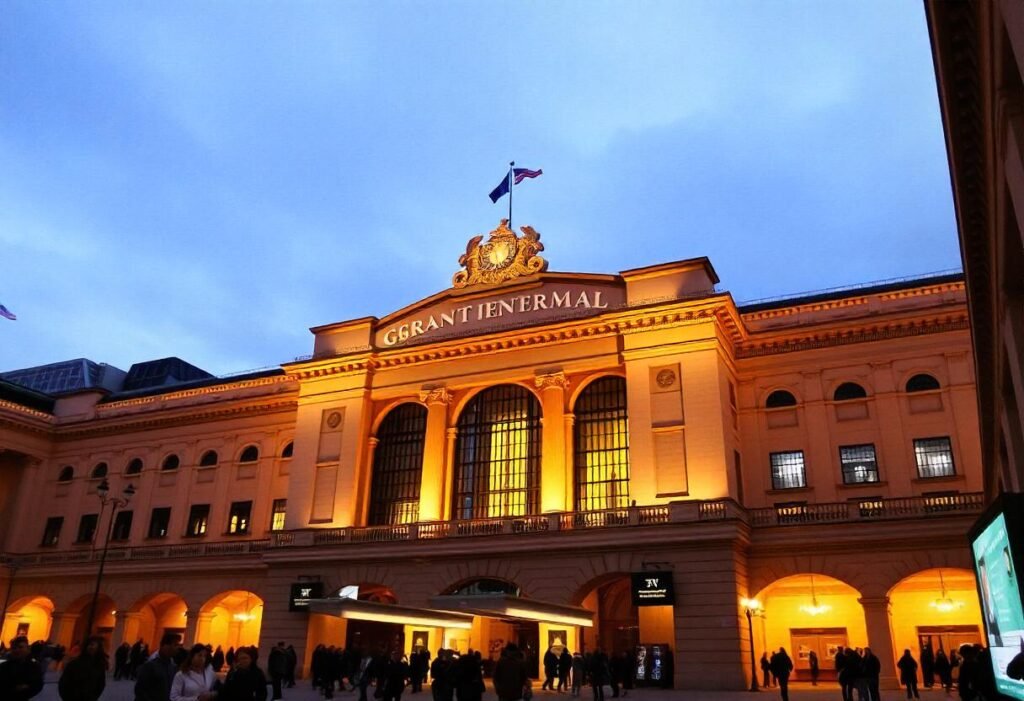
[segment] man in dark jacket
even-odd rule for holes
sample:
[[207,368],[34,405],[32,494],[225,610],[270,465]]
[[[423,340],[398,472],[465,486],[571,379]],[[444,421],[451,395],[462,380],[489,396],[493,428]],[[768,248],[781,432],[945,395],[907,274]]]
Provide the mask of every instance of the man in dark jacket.
[[525,689],[529,683],[526,666],[517,645],[509,643],[503,651],[501,657],[496,664],[493,673],[493,681],[495,692],[498,697],[499,701],[516,701],[523,698]]
[[284,641],[279,641],[275,647],[269,653],[267,664],[273,692],[272,701],[277,701],[282,698],[282,682],[285,677],[287,670],[287,656]]
[[780,647],[779,651],[772,655],[770,662],[771,670],[778,681],[782,701],[789,701],[788,692],[788,680],[793,668],[793,662],[784,649]]
[[871,701],[880,701],[880,684],[881,662],[879,658],[873,653],[869,647],[865,647],[862,662],[862,671],[866,679],[868,689]]
[[91,637],[79,656],[73,659],[65,666],[58,685],[58,692],[62,701],[98,701],[104,690],[106,681],[107,659],[103,649],[103,638]]
[[543,658],[543,663],[545,680],[542,685],[542,690],[554,690],[554,680],[557,675],[558,657],[549,647]]
[[137,672],[135,688],[135,701],[169,701],[170,691],[174,676],[177,671],[177,666],[173,660],[179,646],[179,635],[174,633],[165,633],[161,640],[157,656],[153,659],[144,663]]
[[11,648],[6,661],[0,665],[0,699],[7,701],[26,701],[40,693],[43,687],[43,677],[41,669],[37,661],[31,657],[28,639],[22,635],[11,640]]
[[562,692],[567,691],[569,675],[572,667],[572,656],[569,652],[567,647],[564,647],[558,659],[558,680],[557,691]]

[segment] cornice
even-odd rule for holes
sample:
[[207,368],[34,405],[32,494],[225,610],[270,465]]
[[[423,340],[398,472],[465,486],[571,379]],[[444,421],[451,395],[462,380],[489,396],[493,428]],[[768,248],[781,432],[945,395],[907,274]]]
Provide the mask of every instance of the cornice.
[[280,391],[287,389],[286,385],[290,384],[294,381],[288,375],[276,375],[268,377],[233,382],[227,381],[221,384],[151,395],[143,397],[125,399],[97,405],[97,414],[101,416],[105,414],[114,415],[127,408],[135,411],[150,408],[166,409],[169,404],[179,403],[183,400],[199,398],[213,398],[220,394],[254,388],[281,385]]
[[885,340],[971,329],[966,310],[959,312],[935,317],[910,319],[853,326],[834,327],[816,332],[807,330],[791,329],[789,334],[782,336],[774,334],[770,337],[737,347],[736,358],[746,358]]
[[6,400],[0,400],[0,411],[8,411],[23,416],[27,419],[42,422],[48,424],[52,424],[54,420],[54,416],[45,412],[40,411]]
[[208,421],[230,419],[262,414],[285,412],[296,413],[298,406],[297,396],[270,399],[259,402],[250,401],[242,405],[225,405],[204,407],[198,411],[196,407],[186,407],[172,415],[161,416],[154,413],[140,418],[135,415],[126,415],[108,419],[95,419],[74,424],[55,427],[53,434],[58,441],[65,441],[97,436],[195,424]]
[[695,301],[674,299],[674,303],[622,309],[607,314],[542,326],[516,329],[401,349],[389,350],[367,356],[317,360],[289,367],[290,375],[302,380],[389,368],[443,361],[471,356],[486,355],[578,340],[622,335],[716,320],[724,326],[734,342],[744,339],[735,309],[727,294]]

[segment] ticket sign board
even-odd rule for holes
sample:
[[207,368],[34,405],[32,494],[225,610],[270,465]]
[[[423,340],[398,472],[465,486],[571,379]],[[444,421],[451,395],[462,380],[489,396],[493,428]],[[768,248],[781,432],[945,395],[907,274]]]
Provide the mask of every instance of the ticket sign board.
[[970,531],[976,579],[996,685],[1001,694],[1024,701],[1024,602],[1019,574],[1022,570],[1024,545],[1024,494],[1004,494],[991,505]]
[[632,603],[636,606],[652,606],[671,605],[675,604],[673,581],[671,572],[642,572],[632,574],[631,581]]
[[299,582],[291,584],[289,606],[289,611],[307,611],[309,608],[309,600],[314,599],[323,598],[323,586],[322,582]]

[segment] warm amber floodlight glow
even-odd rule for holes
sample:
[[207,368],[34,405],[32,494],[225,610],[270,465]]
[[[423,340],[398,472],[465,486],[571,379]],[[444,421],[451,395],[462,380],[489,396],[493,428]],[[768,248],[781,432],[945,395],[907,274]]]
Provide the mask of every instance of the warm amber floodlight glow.
[[813,574],[811,574],[811,604],[807,604],[800,606],[800,610],[812,616],[816,616],[831,610],[831,606],[826,604],[819,603],[816,597]]
[[938,598],[931,602],[930,606],[943,613],[947,613],[964,607],[964,602],[951,599],[947,593],[941,568],[939,574],[941,594],[940,598]]

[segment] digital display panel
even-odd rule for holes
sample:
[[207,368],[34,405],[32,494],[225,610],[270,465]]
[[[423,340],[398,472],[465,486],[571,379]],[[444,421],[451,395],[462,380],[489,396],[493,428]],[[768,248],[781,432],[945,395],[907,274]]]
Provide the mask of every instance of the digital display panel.
[[309,599],[317,599],[322,597],[323,593],[323,584],[320,582],[300,582],[291,584],[289,604],[289,611],[309,611]]
[[998,513],[986,527],[977,534],[972,543],[973,554],[987,637],[998,689],[1001,693],[1024,701],[1024,680],[1012,679],[1007,673],[1008,664],[1024,651],[1024,614],[1010,533],[1004,513]]
[[631,584],[632,601],[634,606],[651,606],[670,605],[674,604],[674,593],[672,572],[644,572],[640,573],[632,573]]

